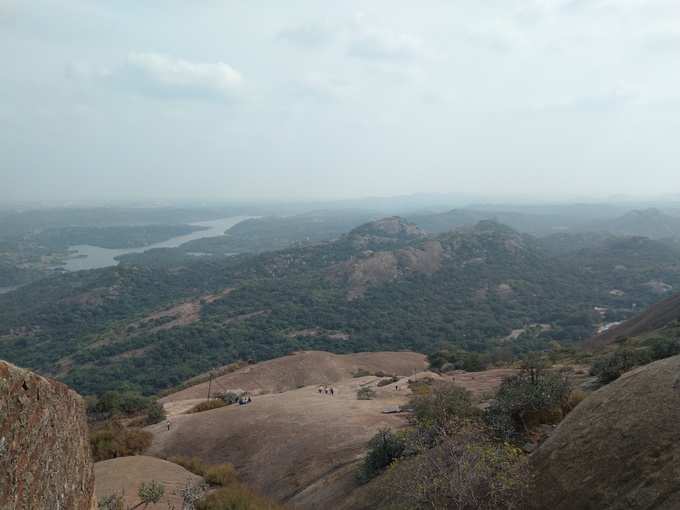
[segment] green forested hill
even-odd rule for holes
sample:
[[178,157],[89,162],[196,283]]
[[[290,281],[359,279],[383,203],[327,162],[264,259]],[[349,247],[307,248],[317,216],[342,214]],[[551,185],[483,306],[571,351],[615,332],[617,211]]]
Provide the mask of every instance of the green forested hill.
[[[432,237],[395,217],[359,227],[335,242],[262,254],[179,262],[165,266],[129,265],[51,277],[0,297],[0,357],[60,378],[87,394],[129,384],[150,394],[208,369],[239,359],[266,359],[307,347],[338,352],[407,348],[427,352],[449,345],[499,358],[540,347],[555,339],[566,343],[590,337],[601,317],[593,312],[594,307],[608,307],[616,318],[633,313],[633,301],[637,308],[660,299],[658,288],[647,284],[659,280],[670,286],[680,286],[679,256],[670,248],[654,259],[656,246],[646,239],[610,244],[598,240],[575,252],[546,251],[541,241],[487,220],[477,226]],[[542,333],[508,335],[540,323]]]

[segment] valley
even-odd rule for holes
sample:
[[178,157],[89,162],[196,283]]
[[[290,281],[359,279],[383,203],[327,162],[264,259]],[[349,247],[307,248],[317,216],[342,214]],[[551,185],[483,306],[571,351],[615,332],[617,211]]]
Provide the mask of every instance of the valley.
[[[428,353],[444,348],[456,348],[479,356],[484,365],[511,359],[557,341],[569,347],[592,336],[603,323],[622,321],[680,286],[680,257],[674,247],[645,238],[588,237],[579,251],[559,250],[556,244],[569,245],[570,239],[535,238],[491,221],[433,236],[400,218],[392,217],[363,225],[332,241],[259,254],[185,259],[153,265],[123,263],[117,267],[59,275],[0,296],[0,356],[59,377],[84,393],[100,393],[127,383],[148,394],[167,389],[215,366],[246,360],[263,361],[297,350],[318,349],[334,352],[407,349]],[[541,328],[526,328],[531,324],[543,324]]]

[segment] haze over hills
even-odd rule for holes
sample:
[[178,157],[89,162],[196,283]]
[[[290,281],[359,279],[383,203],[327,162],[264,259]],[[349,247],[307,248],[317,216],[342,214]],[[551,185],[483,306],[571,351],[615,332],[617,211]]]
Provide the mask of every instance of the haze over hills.
[[[623,238],[592,244],[576,252],[543,249],[543,241],[491,221],[433,236],[398,218],[389,218],[360,226],[335,241],[262,254],[219,258],[202,257],[149,265],[133,263],[94,271],[65,274],[32,284],[0,297],[2,332],[0,356],[59,377],[84,392],[100,392],[126,383],[150,393],[176,384],[211,367],[242,359],[264,360],[301,349],[320,349],[337,352],[407,348],[427,353],[447,345],[490,356],[525,352],[555,340],[571,342],[591,336],[603,321],[618,321],[660,298],[659,289],[680,288],[680,269],[674,248],[641,238]],[[510,334],[520,335],[510,346],[503,343]],[[535,324],[546,325],[539,334],[530,332]],[[596,306],[607,310],[605,318],[593,311]]]
[[516,0],[287,2],[0,0],[0,457],[0,510],[678,510],[680,502],[680,174],[679,0]]

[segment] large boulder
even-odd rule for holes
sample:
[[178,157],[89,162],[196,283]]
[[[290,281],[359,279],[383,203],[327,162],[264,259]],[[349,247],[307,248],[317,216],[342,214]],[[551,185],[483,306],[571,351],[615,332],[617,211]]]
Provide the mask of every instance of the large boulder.
[[161,482],[164,488],[164,493],[159,503],[146,505],[145,510],[163,510],[183,508],[183,500],[179,491],[188,486],[197,486],[202,482],[202,478],[171,462],[157,458],[139,455],[139,456],[120,457],[95,463],[96,492],[99,498],[114,495],[122,495],[128,508],[132,508],[139,503],[138,491],[142,483],[149,483],[153,481]]
[[680,508],[680,355],[641,367],[626,374],[616,381],[595,392],[572,411],[552,435],[531,457],[536,479],[536,508],[553,510],[592,509],[628,509],[671,510]]
[[87,425],[84,404],[80,396],[63,384],[42,377],[0,360],[0,507],[4,510],[28,510],[43,509],[66,510],[89,510],[95,508],[93,464],[90,455]]

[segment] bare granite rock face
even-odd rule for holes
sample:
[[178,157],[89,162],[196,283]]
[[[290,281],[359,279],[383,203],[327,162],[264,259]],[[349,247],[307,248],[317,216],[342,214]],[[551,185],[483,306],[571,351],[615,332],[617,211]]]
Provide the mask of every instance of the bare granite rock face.
[[66,386],[0,360],[0,508],[4,510],[90,510],[95,508],[93,464],[91,460],[84,404],[80,396]]
[[625,374],[619,379],[595,392],[575,408],[558,427],[551,437],[532,454],[531,461],[536,477],[534,508],[556,510],[677,510],[680,506],[680,355],[638,368]]

